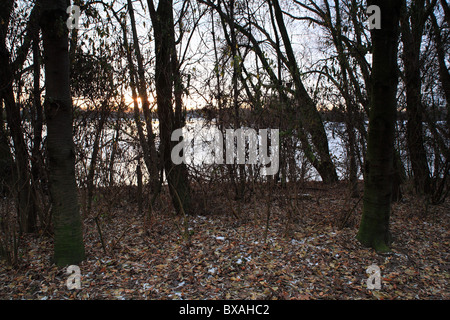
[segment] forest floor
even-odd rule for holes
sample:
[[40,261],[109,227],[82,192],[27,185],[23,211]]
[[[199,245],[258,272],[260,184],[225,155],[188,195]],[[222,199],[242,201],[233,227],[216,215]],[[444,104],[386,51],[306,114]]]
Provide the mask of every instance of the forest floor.
[[[326,187],[320,184],[310,183],[297,190],[273,190],[260,196],[252,195],[238,207],[239,202],[218,196],[201,198],[207,204],[199,214],[188,218],[172,216],[163,205],[154,210],[151,220],[146,221],[137,211],[137,205],[122,194],[113,196],[116,201],[99,201],[92,214],[84,219],[86,258],[79,266],[81,273],[81,290],[67,290],[65,269],[51,264],[52,246],[51,236],[26,235],[21,238],[19,266],[9,267],[4,260],[0,261],[0,299],[216,299],[450,299],[449,285],[450,201],[434,206],[426,206],[423,199],[407,194],[401,202],[394,203],[390,224],[393,240],[391,254],[381,255],[361,246],[355,238],[361,213],[362,201],[346,196],[346,187],[342,184]],[[373,264],[379,265],[381,276],[381,290],[367,289],[367,268]],[[342,228],[344,215],[348,218]]]

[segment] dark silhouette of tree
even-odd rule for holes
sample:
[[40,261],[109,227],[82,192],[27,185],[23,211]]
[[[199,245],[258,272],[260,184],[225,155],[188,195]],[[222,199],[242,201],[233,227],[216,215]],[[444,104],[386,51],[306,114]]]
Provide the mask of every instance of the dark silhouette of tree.
[[395,127],[397,102],[396,98],[398,79],[397,64],[399,20],[402,0],[376,0],[369,1],[368,5],[378,5],[381,10],[381,29],[371,29],[373,62],[371,80],[369,126],[368,144],[365,169],[363,212],[357,238],[363,245],[374,248],[378,252],[389,252],[390,241],[389,222],[391,207],[394,147]]
[[72,102],[69,77],[70,67],[68,44],[68,30],[66,24],[68,16],[66,12],[68,2],[64,0],[39,0],[41,12],[40,24],[42,31],[44,54],[46,95],[44,104],[47,126],[47,139],[50,193],[51,197],[54,234],[54,262],[59,266],[78,264],[85,258],[81,218],[77,193],[77,187],[75,177],[75,156],[73,138]]
[[188,177],[188,172],[185,164],[183,163],[176,165],[171,161],[171,152],[177,141],[171,141],[171,136],[173,131],[184,126],[184,122],[182,118],[181,105],[179,64],[176,55],[176,48],[173,13],[173,0],[160,0],[156,9],[152,0],[148,0],[148,5],[154,33],[155,45],[155,82],[157,106],[157,111],[159,120],[160,144],[160,156],[167,180],[173,204],[177,212],[190,214],[192,206],[191,192]]

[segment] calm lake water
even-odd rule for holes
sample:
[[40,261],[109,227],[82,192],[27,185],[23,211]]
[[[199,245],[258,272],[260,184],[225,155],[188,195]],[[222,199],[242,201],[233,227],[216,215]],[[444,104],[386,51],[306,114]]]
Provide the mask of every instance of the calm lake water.
[[[144,179],[148,178],[146,169],[143,160],[139,160],[142,151],[138,142],[136,126],[134,120],[125,118],[120,120],[120,128],[116,148],[114,163],[112,167],[114,173],[113,177],[114,183],[125,184],[136,184],[136,167],[139,162],[143,169]],[[215,125],[200,118],[192,118],[187,121],[184,132],[190,142],[190,147],[186,156],[187,164],[192,174],[211,174],[211,165],[214,161],[214,155],[211,151],[211,146],[213,142]],[[76,149],[76,161],[77,180],[80,186],[85,183],[92,155],[92,148],[96,131],[94,125],[74,121],[74,138]],[[111,177],[110,172],[111,157],[117,132],[115,128],[116,119],[109,119],[106,124],[101,134],[97,170],[95,181],[97,186],[108,185]],[[326,122],[325,127],[328,138],[329,149],[338,174],[340,179],[346,179],[347,171],[347,157],[345,136],[345,124],[336,122]],[[321,181],[320,176],[313,166],[306,161],[298,143],[295,153],[295,160],[298,171],[303,173],[306,180]],[[411,169],[407,156],[407,151],[405,143],[405,122],[400,120],[397,124],[398,138],[396,144],[408,173]],[[431,145],[427,145],[427,154],[431,172],[433,172],[435,156]],[[154,132],[158,132],[158,122],[154,120],[153,125]],[[358,173],[361,180],[362,174],[359,168]],[[44,129],[44,142],[45,140],[45,127]],[[31,127],[26,129],[31,132]],[[160,143],[156,138],[156,144]],[[277,129],[275,128],[263,128],[267,129]]]

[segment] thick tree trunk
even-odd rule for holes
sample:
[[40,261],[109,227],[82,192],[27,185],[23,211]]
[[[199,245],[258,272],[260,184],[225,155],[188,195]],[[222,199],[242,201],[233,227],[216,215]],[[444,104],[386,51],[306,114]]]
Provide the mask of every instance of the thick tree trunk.
[[363,212],[357,238],[365,246],[374,248],[377,252],[386,252],[390,250],[390,239],[389,224],[392,189],[394,142],[396,111],[396,96],[398,80],[397,70],[398,34],[399,17],[402,0],[375,0],[369,1],[368,5],[378,5],[381,10],[381,29],[372,30],[373,59],[372,80],[368,144],[364,188],[364,199]]
[[65,20],[69,17],[66,13],[67,1],[63,0],[40,0],[42,16],[40,21],[43,39],[46,87],[46,96],[44,105],[47,123],[47,139],[49,172],[49,182],[52,206],[52,214],[54,230],[54,262],[59,266],[71,265],[80,263],[85,257],[82,229],[82,223],[80,213],[75,176],[75,158],[73,138],[72,103],[69,81],[68,32]]

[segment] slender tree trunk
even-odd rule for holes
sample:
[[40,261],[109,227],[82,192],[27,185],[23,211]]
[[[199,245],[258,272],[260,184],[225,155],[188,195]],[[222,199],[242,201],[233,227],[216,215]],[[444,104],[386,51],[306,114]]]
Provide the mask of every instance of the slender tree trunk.
[[[158,157],[155,144],[155,136],[153,132],[152,117],[149,100],[147,92],[147,87],[146,83],[144,66],[142,56],[140,50],[139,41],[137,33],[133,6],[131,0],[128,0],[129,15],[131,22],[131,26],[133,37],[134,52],[136,57],[138,69],[137,72],[138,77],[137,82],[137,88],[142,102],[142,106],[147,132],[147,138],[145,142],[148,146],[144,149],[150,154],[147,155],[148,161],[147,168],[150,174],[150,180],[151,192],[155,194],[160,191],[160,185],[159,170]],[[128,62],[131,64],[134,62],[130,61]]]
[[373,59],[369,130],[365,180],[364,185],[364,197],[363,212],[357,238],[365,246],[374,248],[378,252],[386,252],[390,250],[390,240],[389,224],[392,189],[394,143],[396,112],[396,95],[398,82],[397,65],[399,18],[402,0],[375,0],[368,1],[368,5],[378,5],[381,10],[381,29],[372,29]]
[[[0,90],[0,196],[9,193],[11,185],[12,175],[13,157],[9,145],[7,131],[7,123],[5,118],[4,120],[3,97]],[[4,22],[0,29],[0,41],[4,42],[6,38],[7,27],[8,25],[5,21],[9,21],[9,17],[11,13],[13,1],[5,1],[0,4],[0,15]],[[0,51],[0,56],[6,55],[8,54],[4,45],[1,45]],[[0,83],[0,89],[5,85],[6,78],[3,78],[3,74]]]
[[173,0],[160,0],[156,11],[152,0],[148,0],[148,4],[150,9],[150,14],[153,26],[155,42],[155,83],[157,100],[160,136],[160,153],[173,204],[178,213],[191,213],[192,207],[191,194],[186,165],[183,163],[175,166],[171,159],[171,151],[177,142],[172,142],[171,137],[173,130],[178,129],[181,124],[177,123],[172,104],[173,94],[176,72],[174,65],[173,56],[176,50],[175,43],[173,12]]
[[[222,25],[225,38],[230,49],[230,53],[232,66],[233,69],[231,83],[232,90],[231,97],[232,123],[235,129],[239,129],[241,125],[239,99],[239,78],[242,73],[240,66],[241,56],[238,47],[235,22],[235,9],[236,1],[232,0],[227,3],[227,11],[230,19],[226,22],[223,18],[222,21]],[[235,198],[240,200],[244,196],[246,175],[245,166],[238,164],[230,164],[227,165],[233,185],[235,189]],[[229,30],[226,28],[228,22]],[[221,5],[219,1],[219,6]]]
[[[137,193],[138,211],[138,215],[141,216],[143,212],[143,187],[142,174],[141,167],[140,163],[138,163],[137,168],[136,166],[137,184]],[[140,159],[137,161],[140,162]]]
[[283,19],[283,14],[278,0],[271,0],[273,7],[277,23],[285,48],[290,71],[295,87],[295,97],[302,121],[302,126],[311,137],[311,140],[317,152],[316,168],[322,178],[323,182],[328,183],[336,182],[338,179],[335,168],[330,156],[328,141],[322,120],[313,101],[307,92],[300,78],[300,71],[297,64],[292,46]]
[[123,34],[123,45],[126,51],[126,55],[128,63],[129,74],[130,80],[130,86],[133,102],[133,107],[134,117],[138,134],[139,140],[143,153],[143,158],[147,168],[149,171],[152,166],[152,162],[150,154],[149,146],[146,138],[144,132],[143,126],[141,120],[141,116],[138,103],[137,83],[138,81],[134,63],[132,57],[132,52],[128,40],[126,25],[121,23]]
[[98,123],[96,127],[96,131],[94,141],[92,148],[92,153],[87,178],[87,213],[90,213],[92,206],[92,202],[94,194],[94,179],[97,166],[98,155],[100,147],[100,140],[101,136],[108,113],[107,107],[108,101],[107,97],[102,103],[100,112],[96,112],[96,118],[98,119]]
[[[351,78],[352,71],[348,64],[347,58],[344,51],[341,15],[339,5],[339,1],[335,0],[336,24],[334,29],[330,22],[329,28],[332,32],[332,36],[338,56],[338,60],[340,68],[342,85],[341,83],[341,92],[346,104],[346,113],[345,117],[346,131],[348,139],[347,155],[349,178],[349,188],[352,197],[358,197],[358,186],[356,154],[356,141],[355,126],[354,124],[356,120],[357,108],[350,92],[350,84],[348,80],[348,74]],[[331,22],[331,12],[329,12],[330,20]],[[327,6],[327,7],[329,11],[329,6]]]
[[[287,58],[282,59],[287,62],[295,87],[295,107],[291,107],[289,99],[281,82],[273,70],[260,46],[260,42],[253,35],[246,26],[244,27],[233,21],[229,14],[225,13],[220,6],[211,1],[203,1],[208,5],[216,10],[219,14],[222,20],[229,24],[234,26],[239,32],[248,38],[252,45],[252,49],[262,63],[264,69],[268,74],[277,91],[279,92],[280,98],[286,107],[287,112],[294,116],[296,122],[295,126],[305,154],[307,158],[318,171],[324,182],[328,183],[337,181],[337,175],[329,153],[328,141],[320,115],[314,103],[308,94],[300,78],[300,74],[288,33],[284,24],[282,11],[277,2],[271,1],[275,10],[276,21],[279,27],[283,42],[285,46]],[[275,48],[280,56],[281,54],[279,48]]]
[[447,123],[450,131],[450,74],[449,70],[446,65],[445,58],[445,49],[440,29],[435,16],[432,12],[430,16],[433,29],[433,31],[439,66],[439,75],[442,86],[447,103]]
[[39,45],[40,41],[39,32],[39,28],[37,28],[33,33],[33,42],[32,46],[33,58],[33,97],[32,116],[33,138],[33,144],[31,152],[32,161],[31,162],[31,167],[32,189],[33,195],[31,203],[32,207],[28,219],[28,225],[36,228],[37,224],[37,217],[38,205],[36,201],[38,193],[38,189],[42,186],[43,176],[42,169],[43,163],[41,147],[43,127],[43,109],[41,99],[40,78],[41,74],[40,51]]
[[405,69],[406,100],[407,106],[406,110],[407,116],[407,141],[410,159],[414,177],[414,184],[417,192],[422,193],[428,193],[430,190],[430,174],[423,139],[423,107],[421,99],[421,85],[420,60],[420,51],[425,20],[425,0],[416,0],[411,3],[410,15],[406,13],[406,3],[404,6],[401,18],[401,30],[403,46],[403,58]]
[[403,196],[401,190],[401,186],[404,182],[406,178],[406,175],[404,167],[399,153],[398,150],[394,150],[394,154],[393,163],[394,172],[392,184],[392,202],[396,202],[401,200]]
[[348,160],[347,158],[349,168],[348,173],[349,171],[349,189],[352,197],[356,198],[359,196],[358,187],[358,169],[357,165],[356,138],[355,129],[353,123],[353,113],[351,112],[352,106],[347,107],[346,128],[348,139],[348,149],[347,154]]
[[4,122],[2,114],[3,112],[2,103],[0,103],[0,196],[8,194],[10,190],[12,177],[12,173],[13,159],[10,148],[9,149],[8,137],[4,128]]
[[115,158],[118,150],[118,146],[120,134],[120,127],[121,123],[122,111],[124,107],[124,102],[122,96],[121,106],[117,113],[117,116],[115,126],[115,132],[112,143],[112,149],[109,162],[109,187],[112,187],[114,184],[114,175],[115,173],[114,168]]
[[217,92],[216,92],[215,96],[218,106],[218,114],[217,118],[218,128],[220,132],[224,132],[222,117],[223,102],[222,104],[223,95],[221,88],[220,66],[218,52],[216,36],[215,29],[215,23],[214,18],[213,11],[211,11],[211,29],[213,41],[214,58],[215,64],[215,69],[216,83],[217,81],[216,88]]
[[[291,112],[287,112],[286,108],[289,103],[286,95],[280,92],[284,90],[282,82],[282,73],[284,66],[281,52],[277,49],[277,78],[278,98],[280,106],[277,110],[279,114],[278,126],[280,130],[287,130],[292,128],[292,120],[287,124],[284,118],[284,114],[293,116]],[[281,185],[283,188],[286,187],[286,183],[285,174],[288,158],[287,152],[289,152],[289,144],[294,143],[290,137],[280,137],[280,150],[279,169],[276,175],[275,181],[281,180]],[[281,40],[277,28],[276,20],[274,15],[272,6],[269,5],[269,12],[272,28],[274,30],[275,44],[277,48],[281,48]],[[294,150],[297,148],[296,143],[294,144]],[[298,130],[303,131],[303,128],[298,128]],[[295,157],[295,152],[292,156]],[[304,177],[301,175],[301,179]]]
[[440,2],[444,11],[445,16],[445,20],[446,20],[448,25],[450,25],[450,8],[447,2],[447,0],[440,0]]
[[68,33],[66,22],[68,17],[66,13],[67,1],[63,0],[40,0],[41,10],[41,18],[40,23],[42,30],[44,53],[46,88],[46,95],[44,105],[47,123],[47,138],[50,192],[52,205],[52,214],[54,230],[54,261],[58,266],[75,265],[81,262],[85,256],[82,229],[82,223],[80,213],[75,176],[75,157],[73,135],[72,102],[69,80],[69,72]]
[[23,135],[21,120],[20,110],[15,100],[13,88],[13,71],[10,62],[10,55],[6,45],[6,35],[11,13],[12,13],[14,1],[9,0],[0,3],[0,18],[3,22],[0,27],[0,99],[4,102],[7,120],[14,146],[15,162],[15,169],[16,181],[14,182],[18,197],[18,219],[20,232],[32,232],[35,228],[35,222],[31,221],[33,224],[28,224],[28,218],[31,213],[31,208],[30,204],[31,198],[31,191],[29,170],[28,151]]

